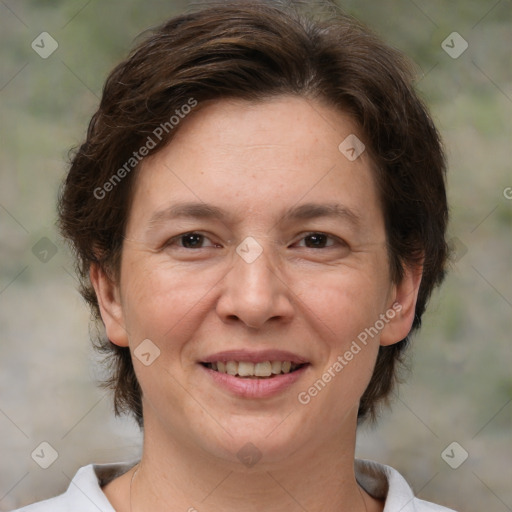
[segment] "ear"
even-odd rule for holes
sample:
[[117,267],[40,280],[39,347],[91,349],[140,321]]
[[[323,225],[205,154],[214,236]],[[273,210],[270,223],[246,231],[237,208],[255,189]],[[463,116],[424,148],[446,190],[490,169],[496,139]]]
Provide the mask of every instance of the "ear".
[[109,340],[116,345],[124,347],[128,346],[128,338],[124,320],[123,311],[120,299],[119,287],[111,279],[101,267],[97,264],[92,264],[90,268],[89,275],[97,297],[100,309],[101,316],[106,329],[106,333]]
[[380,341],[380,345],[385,346],[391,345],[404,339],[410,332],[414,318],[417,299],[422,276],[423,266],[417,266],[415,267],[407,267],[400,283],[396,284],[392,293],[392,298],[386,312],[386,316],[388,320],[381,334]]

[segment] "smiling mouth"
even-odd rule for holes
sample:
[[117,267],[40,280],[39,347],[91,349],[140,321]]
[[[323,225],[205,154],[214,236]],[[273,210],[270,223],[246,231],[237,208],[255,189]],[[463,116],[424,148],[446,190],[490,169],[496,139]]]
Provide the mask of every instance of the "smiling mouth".
[[252,379],[270,379],[280,375],[292,373],[307,365],[309,363],[299,364],[293,363],[290,361],[268,361],[255,363],[244,361],[226,361],[228,362],[219,361],[211,363],[201,363],[204,367],[217,372],[231,375],[236,377]]

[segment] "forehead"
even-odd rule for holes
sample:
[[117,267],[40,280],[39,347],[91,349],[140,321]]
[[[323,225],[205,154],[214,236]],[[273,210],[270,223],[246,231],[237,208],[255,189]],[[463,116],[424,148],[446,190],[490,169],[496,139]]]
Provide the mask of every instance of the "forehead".
[[280,214],[302,203],[341,203],[341,207],[351,211],[364,210],[363,204],[377,203],[370,160],[365,151],[357,158],[349,159],[343,151],[343,141],[362,138],[359,128],[350,117],[317,101],[298,97],[285,96],[257,102],[237,100],[220,100],[201,105],[182,122],[173,140],[163,149],[143,161],[137,176],[133,206],[143,216],[172,206],[173,202],[207,203],[240,215],[257,212],[262,216],[279,210]]
[[232,99],[225,99],[209,101],[198,107],[180,126],[175,138],[173,152],[177,153],[181,147],[190,151],[190,144],[202,143],[201,153],[195,152],[198,158],[208,152],[208,158],[214,154],[223,158],[223,163],[231,157],[237,157],[241,154],[253,156],[259,160],[269,154],[272,159],[279,161],[279,156],[291,163],[293,158],[300,158],[310,155],[318,161],[319,157],[326,161],[333,162],[333,156],[340,156],[338,146],[342,140],[351,135],[362,136],[356,122],[348,115],[318,101],[297,96],[276,96],[265,100],[251,101]]

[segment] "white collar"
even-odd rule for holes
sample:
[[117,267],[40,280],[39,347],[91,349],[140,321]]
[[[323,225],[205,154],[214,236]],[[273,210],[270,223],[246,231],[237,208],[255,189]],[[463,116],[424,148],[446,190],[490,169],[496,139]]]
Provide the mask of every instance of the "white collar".
[[[76,509],[78,504],[82,512],[116,512],[103,492],[101,487],[131,469],[138,461],[122,463],[106,464],[91,464],[80,469],[73,478],[67,490],[63,495],[29,507],[26,512],[43,512],[47,511],[60,512],[67,512]],[[416,498],[412,490],[400,473],[391,467],[370,460],[355,459],[354,465],[356,478],[361,487],[369,494],[378,499],[385,500],[384,512],[454,512],[449,509]]]

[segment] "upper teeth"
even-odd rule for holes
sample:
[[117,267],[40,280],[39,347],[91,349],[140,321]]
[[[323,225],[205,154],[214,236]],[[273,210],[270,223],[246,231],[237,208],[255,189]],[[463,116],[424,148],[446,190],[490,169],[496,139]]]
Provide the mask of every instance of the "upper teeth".
[[265,377],[271,376],[273,374],[288,373],[292,370],[296,369],[299,366],[289,361],[268,361],[255,363],[244,361],[231,361],[225,362],[219,361],[208,364],[212,369],[220,372],[229,374],[234,376],[238,375],[242,377],[250,376]]

